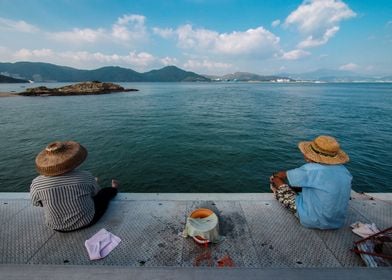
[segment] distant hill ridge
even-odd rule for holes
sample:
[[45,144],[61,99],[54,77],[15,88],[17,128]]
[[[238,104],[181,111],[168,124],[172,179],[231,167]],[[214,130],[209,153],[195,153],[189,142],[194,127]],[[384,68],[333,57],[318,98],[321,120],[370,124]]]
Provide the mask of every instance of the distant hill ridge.
[[280,73],[272,75],[261,75],[245,72],[238,72],[221,76],[211,75],[202,75],[192,72],[183,70],[175,66],[168,66],[163,68],[142,73],[126,68],[115,66],[109,66],[91,70],[82,70],[70,67],[56,65],[48,63],[36,62],[18,62],[14,63],[0,63],[0,83],[22,82],[11,78],[24,80],[23,82],[33,81],[38,82],[81,82],[98,80],[104,82],[189,82],[230,81],[253,82],[284,82],[307,81],[340,82],[392,82],[392,76],[376,77],[363,76],[353,72],[349,71],[326,69],[320,69],[310,72],[296,74],[286,73]]
[[295,81],[292,79],[288,78],[284,76],[270,75],[268,76],[245,72],[235,72],[237,73],[228,74],[220,77],[220,79],[225,80],[247,81],[260,81],[264,82],[275,81],[283,80],[288,81]]
[[289,77],[298,81],[304,80],[311,81],[336,82],[392,82],[392,76],[383,76],[379,77],[369,76],[362,75],[351,71],[345,70],[322,69],[318,69],[314,71],[296,74],[284,73],[280,73],[277,75],[283,75]]
[[3,75],[0,75],[0,83],[29,83],[29,81],[21,79],[18,79]]
[[18,62],[14,63],[0,63],[0,73],[14,78],[30,80],[38,82],[79,82],[97,80],[101,81],[120,82],[184,82],[207,81],[211,80],[193,72],[185,71],[175,66],[168,66],[158,70],[154,70],[144,73],[140,73],[130,69],[112,66],[99,68],[94,70],[81,70],[69,67],[56,65],[47,63],[35,62]]

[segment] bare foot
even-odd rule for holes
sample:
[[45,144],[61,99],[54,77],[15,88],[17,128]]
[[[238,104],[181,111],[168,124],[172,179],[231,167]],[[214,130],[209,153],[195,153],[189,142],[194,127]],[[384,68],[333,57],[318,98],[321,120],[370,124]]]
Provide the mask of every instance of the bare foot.
[[114,179],[112,179],[112,188],[116,188],[117,189],[118,188],[120,184],[118,183],[120,182]]

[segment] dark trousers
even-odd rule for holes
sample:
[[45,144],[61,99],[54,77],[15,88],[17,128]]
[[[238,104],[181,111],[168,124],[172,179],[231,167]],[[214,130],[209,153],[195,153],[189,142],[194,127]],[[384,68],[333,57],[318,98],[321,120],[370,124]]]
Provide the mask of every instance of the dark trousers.
[[109,187],[107,188],[103,188],[93,197],[95,209],[95,213],[93,218],[92,221],[86,226],[90,226],[96,223],[103,215],[106,211],[110,201],[112,199],[116,196],[118,191],[116,188]]

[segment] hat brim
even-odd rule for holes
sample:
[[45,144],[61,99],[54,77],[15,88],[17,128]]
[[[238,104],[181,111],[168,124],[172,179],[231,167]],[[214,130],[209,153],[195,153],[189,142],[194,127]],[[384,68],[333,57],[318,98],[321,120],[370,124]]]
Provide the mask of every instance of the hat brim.
[[340,149],[335,156],[326,156],[316,153],[311,147],[311,145],[312,141],[303,141],[298,144],[298,147],[304,156],[309,159],[315,162],[325,164],[343,164],[348,162],[349,161],[349,157],[344,151]]
[[38,154],[35,161],[36,165],[36,169],[39,174],[46,176],[58,176],[66,173],[71,171],[76,168],[86,160],[88,153],[84,147],[78,143],[73,141],[63,142],[65,146],[66,151],[58,155],[52,155],[47,153],[45,149]]

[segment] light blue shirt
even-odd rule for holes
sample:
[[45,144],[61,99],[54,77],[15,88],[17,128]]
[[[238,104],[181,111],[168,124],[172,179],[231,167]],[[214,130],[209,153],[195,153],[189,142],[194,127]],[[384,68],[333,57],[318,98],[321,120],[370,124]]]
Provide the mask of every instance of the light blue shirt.
[[342,227],[345,222],[346,214],[350,197],[352,176],[348,170],[342,165],[326,165],[315,163],[308,163],[298,168],[287,171],[287,178],[291,186],[302,187],[302,192],[296,196],[296,206],[300,221],[303,226],[311,228],[328,229],[334,229]]

